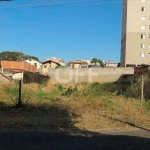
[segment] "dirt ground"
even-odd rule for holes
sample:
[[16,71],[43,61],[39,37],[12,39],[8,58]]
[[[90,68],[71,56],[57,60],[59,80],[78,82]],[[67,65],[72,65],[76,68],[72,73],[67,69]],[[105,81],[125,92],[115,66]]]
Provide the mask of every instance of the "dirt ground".
[[116,150],[148,150],[150,149],[150,132],[149,130],[145,130],[134,128],[135,129],[125,130],[109,130],[85,131],[79,130],[75,132],[52,132],[34,131],[12,132],[0,132],[0,149],[3,150],[102,150],[109,150],[107,149]]

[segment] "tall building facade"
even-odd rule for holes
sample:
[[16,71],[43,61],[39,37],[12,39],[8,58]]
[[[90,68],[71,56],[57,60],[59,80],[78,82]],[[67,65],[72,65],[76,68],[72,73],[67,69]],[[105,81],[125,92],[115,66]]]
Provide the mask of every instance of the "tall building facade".
[[122,20],[122,30],[121,49],[121,66],[127,67],[130,66],[149,65],[150,65],[150,0],[123,0]]

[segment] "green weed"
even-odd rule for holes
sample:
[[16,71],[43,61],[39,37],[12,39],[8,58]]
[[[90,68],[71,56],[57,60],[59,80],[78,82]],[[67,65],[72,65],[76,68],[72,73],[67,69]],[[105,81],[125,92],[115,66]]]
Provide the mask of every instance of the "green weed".
[[44,98],[48,97],[48,93],[47,93],[43,91],[40,91],[36,93],[36,97],[39,98]]
[[102,98],[103,105],[106,109],[110,111],[110,110],[114,110],[114,107],[113,102],[106,98],[104,98],[103,100]]
[[5,93],[10,96],[12,97],[13,95],[13,97],[16,96],[14,97],[18,96],[19,92],[19,90],[17,86],[13,87],[11,87],[5,86],[4,89]]
[[90,84],[84,87],[83,92],[83,93],[85,97],[90,97],[88,98],[100,96],[102,95],[102,87],[100,83],[95,82],[95,83]]
[[78,90],[75,88],[69,87],[66,91],[61,94],[62,96],[66,96],[69,97],[69,96],[78,94]]
[[144,104],[145,108],[150,111],[150,99],[149,101],[145,101]]
[[58,90],[61,92],[62,92],[64,88],[63,87],[60,83],[59,85],[57,85]]

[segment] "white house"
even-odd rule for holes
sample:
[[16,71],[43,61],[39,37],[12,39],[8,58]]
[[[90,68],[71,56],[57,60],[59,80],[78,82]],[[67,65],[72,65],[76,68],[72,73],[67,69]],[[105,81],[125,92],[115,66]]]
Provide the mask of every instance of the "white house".
[[42,63],[36,60],[25,60],[25,62],[26,62],[37,67],[37,69],[41,69],[42,67]]
[[106,62],[106,67],[117,67],[118,65],[118,63],[116,63],[112,60],[108,60],[110,61]]
[[64,59],[53,57],[51,58],[47,58],[47,61],[50,60],[54,62],[58,63],[62,66],[66,66],[66,63],[62,60]]

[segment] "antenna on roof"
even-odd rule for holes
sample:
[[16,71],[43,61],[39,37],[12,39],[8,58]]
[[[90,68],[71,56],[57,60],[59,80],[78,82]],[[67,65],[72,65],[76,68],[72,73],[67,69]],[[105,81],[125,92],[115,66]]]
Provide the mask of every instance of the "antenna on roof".
[[25,60],[24,59],[22,53],[23,55],[23,47],[21,43],[21,61]]

